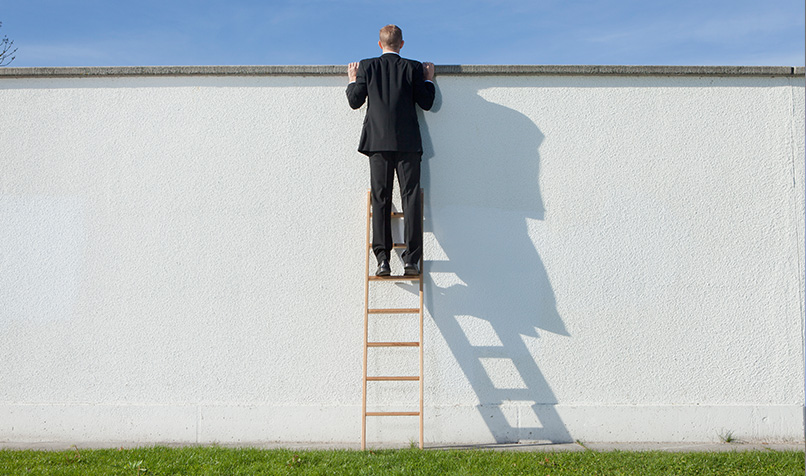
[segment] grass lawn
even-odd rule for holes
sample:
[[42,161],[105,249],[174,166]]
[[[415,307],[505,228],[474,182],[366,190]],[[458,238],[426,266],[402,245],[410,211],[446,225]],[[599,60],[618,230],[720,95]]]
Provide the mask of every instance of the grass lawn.
[[364,452],[349,450],[322,450],[300,451],[281,449],[247,449],[212,447],[149,448],[57,451],[30,451],[0,450],[0,475],[225,475],[517,475],[765,475],[799,476],[804,474],[804,453],[799,451],[747,451],[703,453],[631,452],[537,452],[470,450],[381,450]]

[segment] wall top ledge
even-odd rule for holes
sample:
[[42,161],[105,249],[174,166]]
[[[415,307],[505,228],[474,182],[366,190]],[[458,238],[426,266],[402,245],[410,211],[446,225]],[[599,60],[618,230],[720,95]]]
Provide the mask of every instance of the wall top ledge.
[[[806,72],[805,67],[775,66],[645,66],[611,65],[436,65],[436,75],[611,75],[630,76],[634,75],[673,76],[803,76]],[[0,78],[96,77],[127,76],[266,76],[278,75],[309,76],[346,75],[346,65],[320,65],[278,66],[274,65],[252,66],[124,66],[102,67],[6,67],[0,68]]]

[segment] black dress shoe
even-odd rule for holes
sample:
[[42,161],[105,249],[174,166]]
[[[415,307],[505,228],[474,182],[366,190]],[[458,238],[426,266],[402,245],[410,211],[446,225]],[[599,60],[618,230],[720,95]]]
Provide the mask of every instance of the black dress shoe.
[[404,275],[407,276],[418,276],[420,275],[420,271],[417,265],[412,263],[406,263],[404,266]]
[[391,270],[390,265],[388,260],[382,260],[378,262],[378,267],[375,274],[377,276],[388,276],[391,274]]

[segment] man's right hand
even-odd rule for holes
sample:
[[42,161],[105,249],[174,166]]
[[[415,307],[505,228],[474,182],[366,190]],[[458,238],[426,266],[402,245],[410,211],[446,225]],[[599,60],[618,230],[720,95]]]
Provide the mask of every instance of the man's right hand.
[[423,63],[424,75],[424,79],[430,81],[432,81],[434,77],[435,73],[435,67],[433,63],[429,62],[425,62]]
[[359,65],[359,63],[357,62],[352,62],[348,64],[348,78],[349,82],[353,82],[357,80],[357,73]]

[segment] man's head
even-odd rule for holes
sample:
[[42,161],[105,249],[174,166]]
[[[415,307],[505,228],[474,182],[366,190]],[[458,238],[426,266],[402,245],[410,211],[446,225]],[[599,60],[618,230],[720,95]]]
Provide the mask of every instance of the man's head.
[[391,24],[384,26],[380,31],[379,38],[379,46],[386,51],[392,51],[399,52],[404,43],[401,30],[398,26]]

